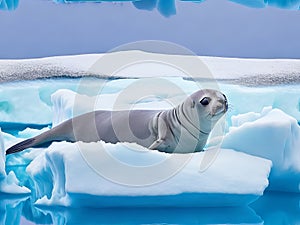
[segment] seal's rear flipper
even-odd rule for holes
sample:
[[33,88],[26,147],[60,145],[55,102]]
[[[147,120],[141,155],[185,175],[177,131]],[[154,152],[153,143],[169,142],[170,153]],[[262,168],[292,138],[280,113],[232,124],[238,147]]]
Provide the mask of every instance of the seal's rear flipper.
[[6,155],[14,153],[19,152],[27,148],[29,148],[33,146],[35,141],[35,138],[32,138],[25,140],[11,147],[6,151]]

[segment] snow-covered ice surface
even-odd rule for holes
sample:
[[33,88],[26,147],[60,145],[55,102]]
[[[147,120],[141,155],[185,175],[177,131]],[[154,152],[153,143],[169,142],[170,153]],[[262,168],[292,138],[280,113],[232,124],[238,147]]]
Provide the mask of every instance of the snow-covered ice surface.
[[[115,76],[118,78],[131,78],[171,76],[172,77],[180,76],[189,78],[185,73],[168,68],[165,70],[155,70],[143,71],[143,73],[133,74],[131,70],[125,70],[115,75],[109,74],[104,70],[95,71],[91,69],[94,64],[99,61],[103,57],[108,55],[100,54],[90,54],[86,55],[64,56],[34,59],[8,60],[0,60],[0,82],[20,80],[33,80],[39,78],[64,77],[80,77],[84,76],[109,77]],[[261,85],[287,83],[294,83],[299,81],[300,60],[296,59],[250,59],[228,58],[198,56],[184,55],[186,56],[176,55],[178,61],[182,61],[197,58],[205,64],[214,76],[215,79],[230,80],[251,85]],[[122,52],[115,52],[109,53],[116,61],[121,54],[131,55],[128,54],[138,54],[141,58],[145,57],[156,58],[163,54],[134,51]],[[175,57],[170,55],[166,57]]]

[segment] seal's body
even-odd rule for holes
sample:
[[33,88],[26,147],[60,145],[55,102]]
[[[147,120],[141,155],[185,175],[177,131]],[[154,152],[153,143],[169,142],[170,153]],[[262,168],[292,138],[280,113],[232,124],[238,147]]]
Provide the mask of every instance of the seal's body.
[[148,148],[170,153],[174,152],[179,153],[189,153],[203,150],[210,132],[216,123],[226,112],[228,108],[228,104],[225,95],[218,91],[208,89],[204,89],[196,92],[187,98],[183,103],[172,109],[163,111],[153,110],[108,111],[99,110],[81,115],[66,121],[46,132],[34,137],[21,142],[9,148],[5,153],[8,154],[18,152],[31,147],[40,147],[49,145],[54,141],[65,141],[74,142],[78,141],[89,142],[95,142],[100,140],[111,143],[124,142],[133,142]]

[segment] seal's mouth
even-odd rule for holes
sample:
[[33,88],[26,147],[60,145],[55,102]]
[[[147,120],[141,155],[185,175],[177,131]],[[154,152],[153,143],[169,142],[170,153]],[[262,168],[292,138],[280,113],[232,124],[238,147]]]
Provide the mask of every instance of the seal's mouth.
[[226,113],[228,110],[228,102],[226,97],[223,93],[223,98],[224,96],[222,107],[218,108],[215,112],[210,115],[213,117],[220,116],[222,113],[222,115]]
[[225,112],[226,111],[222,110],[220,111],[219,111],[215,113],[211,113],[209,114],[212,118],[219,117],[221,115],[225,114]]
[[226,108],[223,109],[215,113],[213,116],[218,116],[222,114],[225,114],[227,110],[226,109]]
[[212,112],[209,113],[209,114],[212,118],[217,117],[226,113],[228,109],[228,105],[224,104],[223,107],[218,108],[216,111]]
[[227,97],[223,94],[224,99],[225,109],[224,108],[225,112],[227,112],[228,108],[228,102]]

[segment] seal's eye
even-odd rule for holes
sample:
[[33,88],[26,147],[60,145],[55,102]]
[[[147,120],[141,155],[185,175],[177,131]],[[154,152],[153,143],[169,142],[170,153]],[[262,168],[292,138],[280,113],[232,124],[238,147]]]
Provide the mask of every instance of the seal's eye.
[[200,102],[203,106],[207,106],[210,102],[210,99],[206,97],[204,97]]

